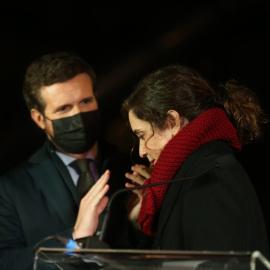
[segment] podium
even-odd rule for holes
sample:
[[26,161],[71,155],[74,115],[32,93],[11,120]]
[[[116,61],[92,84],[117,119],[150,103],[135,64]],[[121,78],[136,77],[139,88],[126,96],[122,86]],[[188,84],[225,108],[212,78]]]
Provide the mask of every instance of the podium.
[[140,250],[106,249],[75,249],[53,248],[40,248],[35,252],[34,270],[54,270],[58,269],[69,270],[86,270],[90,269],[105,270],[177,270],[245,270],[270,269],[270,265],[266,258],[259,251],[249,252],[222,252],[192,251]]

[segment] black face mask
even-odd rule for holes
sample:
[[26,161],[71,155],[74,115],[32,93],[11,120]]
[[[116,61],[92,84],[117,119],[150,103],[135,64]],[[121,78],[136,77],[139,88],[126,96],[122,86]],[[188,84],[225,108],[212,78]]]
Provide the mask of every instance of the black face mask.
[[51,119],[54,132],[53,142],[61,149],[67,153],[78,154],[84,153],[91,149],[97,139],[100,132],[100,117],[99,110],[95,110],[93,111],[79,113],[73,116],[69,117],[52,120]]

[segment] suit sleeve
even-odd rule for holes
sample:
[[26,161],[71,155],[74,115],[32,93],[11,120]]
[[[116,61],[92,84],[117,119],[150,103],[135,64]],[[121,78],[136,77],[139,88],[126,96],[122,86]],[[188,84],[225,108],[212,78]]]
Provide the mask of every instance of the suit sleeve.
[[[23,214],[14,202],[14,196],[17,196],[10,190],[11,185],[8,184],[10,179],[2,178],[0,180],[0,260],[1,270],[11,270],[15,269],[28,270],[33,269],[35,249],[38,242],[42,241],[43,237],[38,240],[32,240],[32,235],[30,235],[29,231],[24,231],[22,224],[22,220],[24,219]],[[42,242],[41,246],[54,247],[63,247],[54,239],[54,240]],[[70,238],[71,238],[73,227],[57,234]],[[32,219],[28,220],[29,224],[31,228],[31,223],[35,226],[34,218],[40,218],[33,215]],[[26,201],[21,201],[21,204],[24,205],[27,211]],[[47,237],[51,234],[48,232]],[[34,230],[33,235],[35,235]],[[31,209],[29,209],[30,213]]]
[[0,183],[0,264],[2,270],[9,269],[32,269],[34,260],[34,245],[26,247],[22,229],[17,211],[12,203],[12,197],[11,199],[6,191],[5,186],[3,180]]

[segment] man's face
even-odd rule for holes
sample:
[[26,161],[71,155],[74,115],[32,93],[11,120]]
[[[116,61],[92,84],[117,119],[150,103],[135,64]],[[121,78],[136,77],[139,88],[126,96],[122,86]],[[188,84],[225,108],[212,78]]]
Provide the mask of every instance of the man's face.
[[46,118],[39,112],[33,108],[31,112],[33,120],[44,130],[49,138],[54,136],[52,124],[51,120],[67,117],[69,117],[82,112],[86,112],[96,110],[98,109],[98,104],[95,95],[94,96],[92,81],[88,74],[84,73],[81,73],[70,80],[65,82],[60,83],[56,83],[52,85],[48,86],[43,86],[41,89],[41,96],[44,101],[46,105],[44,113]]

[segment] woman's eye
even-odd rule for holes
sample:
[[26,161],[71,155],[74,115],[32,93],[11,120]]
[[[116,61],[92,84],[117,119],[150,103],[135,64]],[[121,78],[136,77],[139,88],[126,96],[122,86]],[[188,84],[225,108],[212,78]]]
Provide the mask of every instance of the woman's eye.
[[144,135],[140,135],[142,136],[138,136],[139,141],[140,140],[144,140]]

